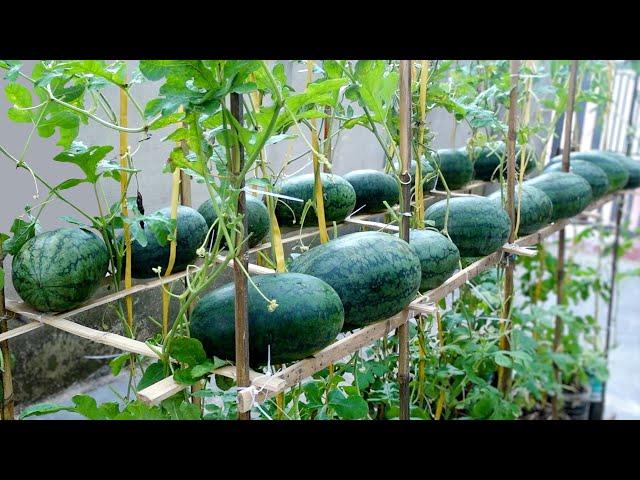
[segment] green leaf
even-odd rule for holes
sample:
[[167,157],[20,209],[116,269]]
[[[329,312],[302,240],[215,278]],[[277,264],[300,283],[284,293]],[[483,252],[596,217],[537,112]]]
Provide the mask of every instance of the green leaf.
[[182,121],[184,118],[184,112],[177,112],[169,115],[164,116],[160,117],[149,125],[149,130],[156,130],[170,125]]
[[151,364],[145,369],[144,373],[137,386],[137,391],[142,390],[164,379],[165,377],[165,373],[164,364],[160,361]]
[[335,101],[335,95],[341,87],[348,83],[347,78],[335,78],[320,81],[309,84],[304,92],[295,95],[291,95],[285,99],[285,105],[295,113],[303,107],[313,104],[318,105],[333,105]]
[[190,366],[194,366],[203,363],[207,358],[206,352],[205,352],[201,342],[198,339],[181,336],[183,337],[175,337],[171,343],[169,354],[172,358],[179,362]]
[[165,409],[173,420],[199,420],[201,417],[200,409],[196,404],[186,402],[181,396],[177,395],[164,400],[161,404],[162,408]]
[[329,392],[328,397],[328,403],[331,408],[333,408],[340,418],[349,420],[362,419],[368,417],[368,406],[366,401],[359,395],[352,395],[346,396],[341,390],[336,389]]
[[3,248],[4,252],[14,256],[18,253],[24,244],[26,242],[36,234],[36,229],[38,225],[35,220],[27,222],[17,217],[14,221],[10,230],[13,234],[13,236],[3,242]]
[[124,86],[126,81],[126,63],[123,61],[119,61],[109,64],[103,60],[75,60],[67,63],[68,72],[77,74],[98,76],[106,80],[119,86]]
[[506,368],[511,368],[513,364],[513,363],[509,357],[504,354],[504,353],[499,351],[494,354],[494,360],[496,364]]
[[192,367],[186,367],[180,368],[175,370],[173,376],[174,380],[178,383],[186,385],[191,385],[199,381],[199,378],[194,376],[192,373]]
[[76,186],[87,181],[86,179],[80,179],[73,178],[65,180],[56,186],[55,186],[53,190],[58,190],[56,191],[64,190],[75,187]]
[[11,107],[7,110],[7,117],[11,120],[18,123],[28,123],[34,121],[30,110],[21,110]]
[[19,72],[23,65],[22,62],[14,60],[0,60],[0,68],[8,69],[6,75],[5,73],[4,79],[11,81],[15,81],[18,77]]
[[166,420],[170,417],[160,409],[162,408],[149,406],[137,401],[131,403],[119,414],[112,419],[117,420]]
[[92,397],[88,395],[75,395],[72,399],[76,407],[75,412],[86,417],[87,418],[93,420],[105,420],[114,418],[119,412],[119,405],[115,402],[108,402],[98,406],[96,400]]
[[191,368],[191,376],[199,378],[209,374],[220,368],[229,363],[216,357],[214,357],[213,360],[207,359],[203,362]]
[[55,413],[61,411],[65,411],[74,412],[76,407],[70,406],[66,406],[50,403],[43,403],[28,407],[21,411],[18,417],[19,420],[22,420],[28,417],[45,415]]
[[113,376],[118,376],[123,368],[131,357],[131,354],[127,353],[124,353],[112,359],[109,364],[110,369]]
[[8,83],[5,88],[5,93],[8,101],[14,105],[23,108],[32,106],[32,99],[31,92],[27,88],[20,84],[16,83]]
[[75,164],[80,167],[86,176],[86,181],[95,185],[99,177],[97,170],[97,165],[107,154],[113,150],[113,146],[95,146],[87,147],[81,142],[73,142],[71,148],[62,152],[54,157],[55,161],[71,163]]

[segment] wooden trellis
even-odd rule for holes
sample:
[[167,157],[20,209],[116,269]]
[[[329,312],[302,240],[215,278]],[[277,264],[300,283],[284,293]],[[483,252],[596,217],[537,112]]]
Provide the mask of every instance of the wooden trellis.
[[[594,219],[589,213],[618,198],[622,198],[627,191],[620,191],[608,195],[595,202],[573,219],[560,220],[532,234],[517,239],[513,238],[499,250],[476,261],[453,275],[439,286],[419,296],[406,309],[390,318],[352,332],[310,357],[294,363],[269,377],[249,369],[247,360],[234,366],[225,366],[211,373],[236,380],[240,388],[237,395],[238,409],[241,418],[248,418],[252,407],[273,397],[339,360],[388,335],[395,330],[400,330],[401,344],[408,341],[407,322],[415,316],[422,314],[435,314],[435,304],[487,269],[497,265],[513,255],[534,256],[536,252],[528,248],[559,232],[573,221]],[[45,314],[36,311],[23,302],[6,301],[6,311],[27,322],[21,326],[8,331],[0,330],[0,344],[4,346],[11,339],[47,325],[83,338],[131,353],[155,359],[163,353],[143,342],[127,337],[86,327],[70,320],[73,316],[106,304],[186,278],[187,271],[161,278],[150,280],[103,297],[94,299],[71,311],[58,314]],[[139,400],[152,406],[188,387],[169,377],[137,393]],[[404,223],[399,226],[372,220],[378,213],[347,218],[344,223],[374,229],[408,232],[408,217],[402,216]],[[515,162],[515,138],[510,135],[507,159],[508,185],[510,190],[507,194],[513,203]],[[318,235],[317,230],[305,229],[283,239],[283,243],[297,242]],[[245,322],[239,326],[245,333],[247,340],[236,344],[236,358],[245,358],[248,351],[248,334]],[[189,178],[182,175],[181,199],[183,204],[191,204]],[[452,196],[472,195],[472,189],[485,186],[488,182],[471,182],[462,189],[451,193]],[[410,145],[411,121],[403,123],[401,147]],[[247,262],[247,271],[254,274],[271,273],[275,270]],[[402,362],[409,359],[408,349],[400,365],[401,383],[408,381],[408,363],[403,366]],[[242,254],[241,261],[250,255],[272,247],[267,242]],[[401,418],[408,418],[408,403],[405,394],[401,401]],[[410,156],[410,147],[402,158],[402,173],[406,175]],[[424,201],[447,196],[446,192],[434,190]],[[401,89],[401,106],[410,94],[409,89]],[[236,305],[246,316],[246,295],[243,304]],[[402,112],[410,118],[410,97],[407,110]],[[400,212],[407,212],[407,205],[401,205]],[[0,320],[4,320],[2,307],[0,303]],[[401,81],[407,82],[408,69]],[[227,266],[235,270],[233,260]],[[568,127],[570,139],[570,119]],[[568,150],[566,157],[568,170]]]

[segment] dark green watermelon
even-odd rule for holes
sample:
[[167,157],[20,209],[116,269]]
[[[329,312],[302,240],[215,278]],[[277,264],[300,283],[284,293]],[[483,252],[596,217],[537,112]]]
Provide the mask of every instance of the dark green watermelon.
[[[522,184],[521,188],[517,185],[515,186],[516,202],[516,208],[520,207],[520,218],[518,230],[518,235],[526,235],[531,234],[542,228],[551,222],[553,211],[553,204],[547,195],[539,189],[531,185]],[[499,190],[486,197],[497,202],[502,205],[507,201],[503,199],[503,193]]]
[[[306,203],[314,198],[314,174],[305,174],[291,177],[283,181],[277,188],[277,193],[304,200],[300,202],[279,198],[276,207],[276,215],[281,224],[291,226],[299,223]],[[353,211],[356,203],[356,193],[350,183],[342,177],[334,174],[321,173],[321,180],[323,188],[323,193],[325,216],[327,222],[341,222]],[[304,222],[305,225],[318,225],[318,220],[314,209],[312,206],[307,212]]]
[[[593,163],[577,159],[572,159],[570,162],[570,172],[580,176],[589,182],[591,187],[594,199],[598,199],[608,192],[609,188],[609,180],[604,170],[597,165]],[[545,171],[563,171],[561,162],[554,162],[549,164],[545,167]]]
[[[617,159],[610,156],[604,152],[596,151],[587,151],[583,152],[570,152],[570,160],[583,160],[594,164],[598,166],[604,171],[608,178],[609,182],[609,192],[624,188],[629,179],[629,173]],[[550,163],[557,162],[562,160],[562,156],[558,155],[550,160]]]
[[624,188],[629,189],[636,188],[640,186],[640,162],[622,154],[611,152],[605,152],[609,155],[619,160],[629,173],[629,178]]
[[549,197],[553,205],[553,209],[552,222],[560,219],[573,217],[586,208],[593,201],[593,196],[591,188],[588,182],[580,176],[569,172],[547,172],[525,182],[526,185],[532,185],[541,190]]
[[[492,142],[482,147],[475,148],[474,169],[474,178],[478,180],[489,181],[495,180],[499,178],[499,166],[503,164],[503,176],[506,176],[506,148],[504,142]],[[537,164],[537,156],[535,150],[529,145],[526,146],[525,167],[525,174],[534,170]],[[516,151],[516,172],[518,172],[520,167],[521,162],[522,146],[517,144]]]
[[[508,240],[511,224],[508,216],[498,203],[485,197],[477,197],[455,197],[449,199],[448,233],[451,239],[458,248],[462,257],[469,257],[484,256],[492,253],[499,249]],[[445,214],[447,209],[447,199],[435,203],[426,210],[426,219],[435,222],[435,227],[442,231],[444,227]]]
[[[268,209],[262,201],[251,194],[246,194],[246,206],[248,226],[248,235],[250,235],[248,242],[249,248],[254,247],[260,243],[265,237],[269,231],[270,222]],[[197,210],[203,217],[207,223],[209,229],[218,217],[213,206],[213,202],[210,197]],[[211,241],[213,241],[215,236],[212,231]],[[223,238],[221,245],[225,243]],[[220,202],[219,197],[216,201]]]
[[[178,206],[177,221],[177,236],[176,257],[172,272],[179,272],[185,270],[189,264],[193,263],[197,256],[196,252],[204,243],[208,230],[207,222],[202,215],[192,208],[184,206]],[[145,228],[145,233],[147,240],[147,244],[144,248],[137,240],[132,240],[132,277],[137,278],[149,278],[158,275],[151,269],[162,266],[161,275],[165,272],[168,265],[170,254],[170,241],[163,246],[159,244],[150,228]],[[166,218],[170,218],[170,207],[157,211]]]
[[391,206],[397,205],[399,197],[399,186],[397,181],[392,175],[379,171],[371,169],[366,169],[362,170],[357,170],[347,173],[344,177],[352,186],[356,194],[356,204],[354,210],[360,213],[373,213],[386,211],[386,207],[383,202],[385,201]]
[[358,328],[393,316],[409,305],[418,292],[421,280],[421,271],[420,260],[408,243],[393,235],[379,232],[359,232],[343,236],[313,248],[293,259],[289,266],[289,271],[313,275],[325,281],[335,289],[342,301],[345,313],[345,328]]
[[[253,285],[249,282],[248,307],[249,329],[249,357],[252,367],[267,364],[269,349],[271,364],[288,363],[308,357],[331,343],[342,329],[344,320],[344,310],[338,294],[325,282],[312,276],[295,273],[276,273],[251,277],[253,281],[267,299],[275,300],[278,306],[273,311],[269,311],[269,305]],[[235,285],[230,283],[204,295],[197,303],[190,317],[190,335],[201,341],[208,355],[235,361]]]
[[410,229],[410,245],[420,260],[421,266],[421,278],[420,291],[425,292],[440,285],[448,278],[452,275],[459,266],[460,255],[458,249],[450,239],[440,233],[433,230],[422,230]]
[[437,157],[441,172],[450,190],[455,190],[460,189],[472,179],[474,170],[473,163],[464,149],[442,149],[437,151]]
[[104,241],[94,233],[81,228],[61,228],[35,236],[25,243],[12,261],[12,281],[17,292],[23,300],[37,310],[44,312],[60,312],[73,309],[88,300],[95,291],[106,274],[109,264],[109,253]]

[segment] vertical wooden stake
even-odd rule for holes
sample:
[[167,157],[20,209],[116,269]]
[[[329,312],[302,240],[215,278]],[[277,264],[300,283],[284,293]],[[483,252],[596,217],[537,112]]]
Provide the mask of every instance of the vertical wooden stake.
[[[400,149],[402,196],[400,232],[400,237],[409,243],[409,235],[411,212],[410,198],[411,194],[411,185],[409,172],[411,159],[411,60],[401,60],[399,72],[399,91]],[[409,328],[408,323],[403,323],[397,330],[399,346],[398,372],[399,382],[400,406],[399,419],[404,420],[409,420]]]
[[[563,171],[568,172],[570,167],[570,157],[572,134],[572,124],[575,96],[578,65],[578,61],[574,60],[571,64],[567,109],[565,113],[564,134],[564,142],[562,154],[562,163]],[[564,304],[564,294],[563,285],[565,274],[564,266],[565,256],[565,229],[561,229],[559,233],[557,268],[557,304],[560,305]],[[557,352],[561,344],[563,329],[563,322],[560,316],[556,316],[555,321],[555,328],[553,342],[553,351]],[[559,419],[558,402],[558,395],[552,396],[552,419]],[[560,379],[560,372],[554,363],[554,373],[558,382]]]
[[[4,367],[2,373],[2,398],[0,398],[0,420],[14,420],[13,380],[12,379],[11,358],[8,340],[0,343],[0,353],[2,357]],[[5,302],[5,291],[3,286],[0,290],[0,333],[5,333],[8,329],[8,323],[6,315]],[[0,273],[4,275],[3,265],[4,259],[4,254],[2,249],[2,245],[0,242]]]
[[[125,288],[128,289],[132,287],[132,257],[130,228],[128,224],[124,222],[123,229],[123,234],[125,245]],[[121,127],[127,127],[128,123],[128,98],[124,89],[120,87],[119,94],[119,122]],[[119,132],[120,164],[123,169],[129,168],[128,135],[126,132]],[[127,195],[128,178],[129,174],[124,170],[120,172],[120,191],[122,199],[121,206],[121,211],[124,216],[128,216]],[[133,337],[133,300],[132,296],[126,296],[125,300],[127,315],[127,324],[130,330],[128,334]]]
[[[511,222],[511,229],[509,237],[509,243],[515,242],[516,228],[515,195],[515,180],[516,176],[515,165],[516,137],[517,131],[517,108],[519,72],[520,60],[512,60],[510,67],[511,86],[508,119],[507,159],[507,178],[506,209]],[[515,262],[512,256],[508,254],[504,280],[504,300],[501,325],[500,349],[505,350],[510,350],[509,332],[511,307],[514,290],[514,276]],[[511,376],[511,369],[499,366],[498,371],[498,387],[505,396],[509,391]]]
[[[238,214],[243,215],[242,228],[236,232],[236,245],[242,245],[237,257],[234,261],[235,304],[235,352],[237,375],[237,384],[240,389],[250,385],[249,368],[249,336],[248,313],[248,281],[240,264],[244,267],[244,271],[248,271],[248,258],[246,242],[243,242],[244,236],[248,229],[248,222],[246,214],[246,195],[244,189],[245,183],[243,178],[237,178],[243,167],[244,160],[243,146],[239,143],[232,147],[232,172],[234,176],[235,186],[239,191],[237,208]],[[232,115],[241,123],[243,118],[241,95],[236,93],[231,93],[230,106]],[[239,420],[250,420],[250,411],[237,414]]]

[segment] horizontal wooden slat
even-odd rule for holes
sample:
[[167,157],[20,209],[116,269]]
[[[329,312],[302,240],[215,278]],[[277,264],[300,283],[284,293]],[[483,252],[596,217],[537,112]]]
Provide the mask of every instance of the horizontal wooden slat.
[[0,334],[0,342],[10,339],[29,332],[42,327],[43,324],[36,322],[30,322],[23,325],[10,330],[4,333]]
[[[404,310],[391,318],[365,327],[350,335],[335,342],[311,357],[297,362],[274,376],[285,381],[285,383],[281,391],[298,383],[331,364],[376,341],[389,333],[408,320],[409,314],[408,310]],[[238,393],[238,410],[244,413],[252,408],[252,395],[250,391],[244,390]],[[261,403],[275,395],[279,391],[268,391],[264,390],[255,396],[256,402]]]
[[34,310],[26,304],[13,301],[8,301],[6,307],[11,311],[23,318],[36,321],[89,340],[116,348],[123,351],[142,355],[153,358],[159,358],[159,356],[145,343],[119,335],[114,333],[101,331],[84,326],[63,318],[40,313]]

